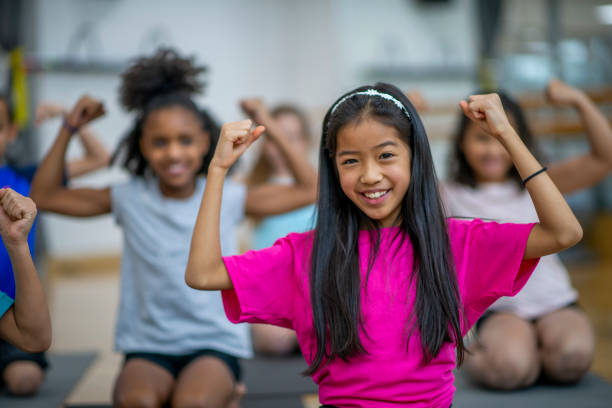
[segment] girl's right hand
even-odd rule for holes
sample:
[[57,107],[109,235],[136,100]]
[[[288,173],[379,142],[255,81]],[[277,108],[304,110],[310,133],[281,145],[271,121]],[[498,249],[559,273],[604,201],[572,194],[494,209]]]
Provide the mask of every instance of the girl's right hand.
[[68,124],[74,128],[79,128],[99,117],[105,114],[104,106],[101,102],[86,95],[80,98],[77,103],[71,111],[66,117]]
[[501,100],[497,94],[493,93],[494,94],[474,95],[470,96],[468,101],[460,101],[460,106],[466,116],[478,125],[481,129],[499,140],[508,131],[513,129],[509,122],[508,118],[502,105]]
[[253,123],[251,120],[242,120],[242,121],[226,123],[222,127],[218,143],[212,160],[210,166],[211,169],[215,167],[227,171],[253,142],[265,131],[265,126],[258,126],[251,130]]
[[0,191],[0,234],[5,244],[9,245],[26,242],[29,233],[37,214],[36,206],[33,200],[20,194],[9,188],[2,188]]

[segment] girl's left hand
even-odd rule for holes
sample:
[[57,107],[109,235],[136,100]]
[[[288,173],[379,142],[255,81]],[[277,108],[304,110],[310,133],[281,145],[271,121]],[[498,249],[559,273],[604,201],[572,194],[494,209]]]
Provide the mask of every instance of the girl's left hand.
[[66,109],[63,105],[55,103],[41,103],[36,107],[35,119],[35,123],[37,126],[41,124],[45,121],[52,118],[62,115],[66,115],[68,113]]
[[0,234],[5,244],[17,244],[26,242],[29,233],[37,214],[36,206],[33,200],[20,194],[9,188],[2,188],[0,191]]
[[493,94],[477,95],[470,96],[468,102],[464,101],[460,101],[460,105],[465,115],[477,124],[482,130],[498,139],[506,132],[512,128],[498,95],[494,93]]
[[583,94],[582,91],[567,84],[557,79],[552,79],[548,84],[545,92],[548,100],[552,103],[556,105],[564,106],[568,106],[573,104],[577,102]]
[[270,119],[270,114],[267,109],[262,99],[256,98],[249,98],[241,100],[240,105],[244,112],[257,124],[266,124]]
[[242,121],[226,123],[222,127],[218,143],[209,168],[217,167],[224,170],[228,170],[244,152],[265,130],[265,126],[258,126],[251,130],[253,123],[251,120],[242,120]]

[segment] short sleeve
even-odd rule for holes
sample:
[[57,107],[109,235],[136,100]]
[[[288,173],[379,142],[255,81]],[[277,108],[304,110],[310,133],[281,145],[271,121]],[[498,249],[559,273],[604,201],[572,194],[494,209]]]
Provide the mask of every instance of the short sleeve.
[[0,292],[0,319],[7,312],[14,303],[14,300],[10,296],[5,293],[1,291]]
[[514,296],[523,288],[538,263],[539,259],[522,260],[531,230],[535,224],[520,224],[489,222],[484,222],[478,219],[470,221],[450,219],[449,224],[449,233],[454,254],[459,286],[462,294],[469,325],[473,324],[484,311],[501,296]]
[[130,188],[128,183],[122,183],[124,184],[112,185],[110,188],[111,210],[116,223],[121,226],[122,220],[121,216],[122,212],[122,203],[124,203],[126,196],[129,192],[129,188]]
[[294,315],[294,301],[298,297],[295,270],[295,248],[289,237],[279,239],[272,247],[257,251],[249,251],[241,255],[226,257],[222,258],[233,284],[233,289],[221,291],[225,310],[228,319],[234,323],[245,322],[270,324],[293,329]]

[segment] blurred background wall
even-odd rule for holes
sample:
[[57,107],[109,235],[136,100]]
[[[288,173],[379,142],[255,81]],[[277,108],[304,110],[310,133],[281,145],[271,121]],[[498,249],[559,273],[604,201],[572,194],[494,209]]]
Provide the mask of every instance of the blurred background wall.
[[[31,111],[39,101],[57,101],[70,107],[83,92],[104,99],[108,114],[92,126],[111,151],[131,124],[131,117],[122,111],[117,102],[119,75],[133,57],[150,53],[162,45],[171,46],[209,66],[206,91],[198,101],[212,110],[221,122],[243,118],[236,102],[242,97],[261,96],[270,104],[289,101],[304,107],[311,114],[314,130],[319,130],[322,113],[339,94],[358,85],[385,79],[407,90],[419,89],[433,108],[424,115],[440,174],[445,175],[446,141],[456,117],[456,102],[481,86],[499,86],[517,94],[539,94],[553,75],[580,87],[593,88],[612,84],[612,26],[605,22],[605,0],[535,0],[376,0],[370,1],[328,0],[297,1],[289,0],[164,1],[158,0],[25,0],[20,2],[19,44],[24,45]],[[120,253],[121,235],[110,216],[79,220],[45,214],[41,221],[46,253],[52,258]],[[60,124],[59,119],[37,128],[25,128],[16,154],[25,161],[40,160],[51,144]],[[556,158],[585,148],[581,137],[555,138],[554,133],[573,133],[544,126],[541,132],[547,152]],[[612,208],[612,201],[601,187],[571,199],[574,205],[587,211]],[[127,177],[119,170],[110,168],[74,182],[83,185],[104,186]],[[79,155],[80,147],[75,142],[69,155]],[[547,122],[545,113],[535,119]]]

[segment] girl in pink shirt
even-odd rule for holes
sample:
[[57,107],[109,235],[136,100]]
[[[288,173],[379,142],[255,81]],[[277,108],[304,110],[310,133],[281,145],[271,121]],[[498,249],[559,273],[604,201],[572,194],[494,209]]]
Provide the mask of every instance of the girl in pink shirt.
[[444,219],[427,137],[418,114],[402,92],[389,84],[360,87],[334,102],[324,120],[320,156],[318,211],[316,228],[312,231],[288,236],[277,241],[273,247],[222,259],[219,244],[219,219],[223,181],[231,165],[265,129],[246,121],[225,124],[209,169],[208,180],[193,235],[186,275],[187,284],[201,290],[222,290],[225,312],[232,322],[266,323],[294,329],[309,367],[307,371],[319,385],[321,403],[341,407],[390,407],[399,404],[417,407],[450,407],[454,391],[452,371],[457,357],[461,364],[465,350],[461,337],[494,300],[501,296],[516,294],[525,283],[540,257],[576,244],[583,231],[561,195],[509,124],[497,95],[475,95],[460,105],[467,116],[505,145],[528,188],[540,216],[540,224],[503,224]]

